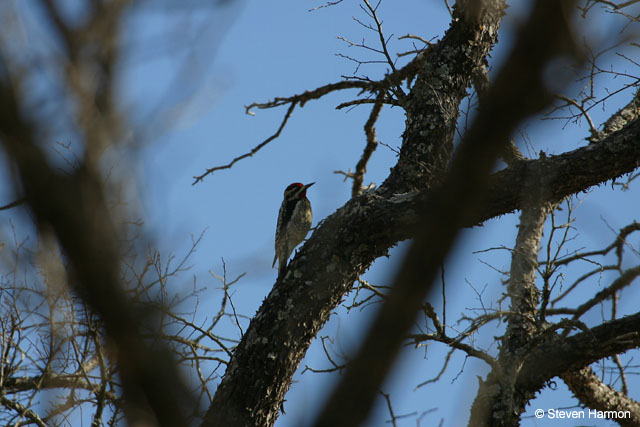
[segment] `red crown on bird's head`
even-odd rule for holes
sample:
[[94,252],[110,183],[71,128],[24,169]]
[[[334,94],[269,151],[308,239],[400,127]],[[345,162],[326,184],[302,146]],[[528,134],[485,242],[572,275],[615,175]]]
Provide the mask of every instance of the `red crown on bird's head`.
[[[306,197],[306,190],[316,182],[314,182],[304,185],[300,182],[296,182],[291,184],[284,190],[285,197],[290,194],[294,191],[298,194],[300,198],[302,198]],[[302,191],[300,192],[299,188],[302,188]]]

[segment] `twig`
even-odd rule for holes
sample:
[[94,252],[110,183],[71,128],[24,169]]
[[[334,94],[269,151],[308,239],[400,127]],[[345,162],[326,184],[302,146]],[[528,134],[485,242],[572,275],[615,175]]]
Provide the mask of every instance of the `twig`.
[[453,11],[448,1],[449,0],[444,0],[444,2],[449,13],[452,18],[453,18]]
[[427,40],[422,37],[416,35],[410,34],[406,34],[406,35],[398,37],[398,40],[407,39],[415,39],[420,41],[424,43],[428,46],[430,46],[433,44],[428,40]]
[[564,101],[568,104],[572,105],[579,109],[587,121],[590,129],[591,136],[595,138],[599,135],[599,132],[588,113],[584,106],[579,103],[575,100],[567,97],[563,95],[556,95],[557,98]]
[[24,197],[22,198],[20,198],[6,205],[2,206],[0,206],[0,211],[5,210],[11,209],[12,208],[18,206],[26,201],[26,198]]
[[396,70],[395,65],[388,52],[387,47],[387,42],[384,37],[382,29],[382,25],[377,16],[376,11],[380,4],[380,0],[374,9],[371,5],[368,0],[364,0],[365,4],[371,13],[372,18],[376,24],[377,30],[384,55],[393,72],[397,71]]
[[[304,106],[307,101],[317,99],[332,92],[347,89],[361,89],[361,93],[366,91],[380,93],[389,90],[396,96],[397,101],[388,96],[383,97],[385,103],[396,105],[401,105],[405,96],[400,86],[403,81],[412,79],[418,71],[421,64],[427,59],[425,55],[418,55],[402,68],[396,69],[387,50],[381,25],[375,13],[378,5],[374,8],[366,1],[364,2],[372,13],[368,13],[376,22],[383,49],[382,51],[366,46],[353,43],[344,38],[340,38],[351,45],[362,47],[384,54],[393,71],[384,76],[380,81],[374,81],[367,78],[354,78],[339,82],[325,85],[310,91],[288,97],[277,97],[273,100],[265,103],[256,102],[244,107],[247,114],[253,115],[253,108],[266,109],[290,104],[289,108],[276,132],[256,146],[250,151],[235,158],[228,164],[207,169],[203,174],[194,177],[193,185],[199,183],[208,175],[216,171],[230,168],[239,161],[252,156],[270,142],[277,138],[281,133],[296,105]],[[336,108],[340,109],[349,106],[368,103],[376,104],[382,100],[371,100],[367,99],[351,101],[341,104]],[[375,31],[373,27],[362,24]]]
[[376,138],[375,125],[381,111],[383,104],[384,93],[380,92],[377,97],[374,106],[364,127],[367,142],[363,153],[356,166],[356,169],[353,177],[352,196],[354,198],[358,196],[362,191],[362,186],[366,170],[366,166],[376,148],[378,143]]
[[208,175],[218,170],[229,169],[237,162],[248,157],[251,157],[266,145],[278,137],[284,128],[294,109],[298,101],[293,101],[287,111],[277,131],[272,135],[253,148],[252,150],[235,158],[229,163],[225,165],[206,169],[206,172],[198,176],[194,176],[194,182],[191,184],[194,185],[202,181]]
[[447,354],[445,358],[445,360],[441,369],[438,374],[434,377],[419,384],[414,388],[414,391],[422,387],[431,383],[434,383],[440,380],[440,379],[446,370],[449,364],[451,358],[456,349],[452,348],[451,348]]
[[379,393],[383,396],[386,401],[388,410],[391,418],[391,422],[393,426],[393,427],[397,427],[396,417],[394,413],[392,405],[389,394],[384,393],[381,389]]
[[325,4],[308,10],[308,12],[310,12],[336,5],[342,2],[344,0],[337,0],[335,1],[330,1]]

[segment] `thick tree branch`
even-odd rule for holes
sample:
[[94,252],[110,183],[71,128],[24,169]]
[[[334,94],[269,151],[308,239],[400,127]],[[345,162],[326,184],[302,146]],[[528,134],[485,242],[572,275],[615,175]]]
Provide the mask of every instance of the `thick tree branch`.
[[[204,425],[273,425],[294,372],[313,338],[353,283],[376,258],[386,253],[391,243],[409,232],[407,216],[414,216],[420,205],[401,211],[399,216],[388,215],[390,209],[416,197],[393,197],[414,188],[418,182],[420,188],[438,180],[450,157],[458,105],[465,95],[471,71],[480,65],[495,42],[502,11],[499,6],[486,11],[484,25],[470,24],[456,19],[442,41],[412,63],[418,66],[419,77],[412,92],[420,94],[407,102],[415,106],[407,113],[412,131],[405,133],[401,165],[394,167],[396,171],[408,167],[412,169],[407,175],[399,172],[378,191],[366,193],[353,199],[324,221],[291,263],[287,275],[277,283],[252,321],[244,338],[236,350],[207,414]],[[307,254],[314,259],[314,263],[304,263]],[[423,116],[425,103],[431,116]],[[419,176],[414,176],[414,168],[420,169]],[[256,379],[255,372],[265,373]],[[282,297],[291,303],[282,304]],[[443,98],[448,107],[442,108]],[[353,419],[343,419],[347,424]]]
[[588,330],[566,338],[555,337],[540,345],[528,353],[516,381],[515,386],[524,393],[536,391],[543,387],[544,383],[554,377],[569,372],[581,369],[600,359],[612,356],[640,346],[640,312],[636,314],[607,322]]
[[[552,99],[543,80],[542,71],[547,63],[562,54],[573,53],[567,13],[564,9],[569,3],[541,0],[536,3],[528,23],[523,28],[511,53],[479,111],[477,118],[458,148],[442,187],[434,192],[434,197],[423,216],[413,244],[400,268],[392,289],[372,324],[362,346],[345,373],[316,422],[315,426],[354,426],[363,422],[372,404],[373,398],[388,373],[404,338],[411,328],[435,277],[461,226],[482,206],[489,172],[502,148],[514,129],[523,119],[545,107]],[[438,169],[430,169],[429,165],[438,166],[443,159],[435,152],[445,153],[447,149],[438,150],[451,142],[453,138],[429,145],[430,140],[424,141],[425,128],[409,145],[405,139],[398,163],[381,189],[394,183],[402,176],[403,184],[415,185],[421,181],[423,186],[438,180]],[[459,18],[465,25],[496,26],[495,16],[501,16],[503,3],[488,2],[480,4],[470,3],[461,13],[472,21]],[[448,107],[443,107],[440,116],[449,121]],[[411,120],[412,106],[407,105],[407,122]],[[446,129],[440,124],[430,123],[428,127]],[[501,117],[501,126],[494,126],[495,117]],[[468,76],[481,64],[476,64],[468,70]],[[410,135],[412,125],[408,125],[405,136]],[[416,166],[416,159],[427,168]],[[441,93],[434,92],[433,97],[442,97]],[[418,150],[420,143],[428,145]],[[415,162],[410,165],[406,162],[410,159]],[[414,129],[423,126],[414,124]],[[411,169],[410,176],[404,175]]]
[[[337,305],[341,296],[349,290],[352,282],[351,276],[341,273],[355,271],[353,281],[377,258],[398,242],[412,236],[412,231],[422,218],[418,215],[419,207],[432,202],[430,191],[398,195],[386,201],[375,191],[366,193],[352,200],[324,221],[292,262],[290,270],[297,271],[295,279],[291,274],[281,283],[277,284],[252,322],[262,332],[253,332],[252,350],[256,355],[273,353],[287,368],[278,368],[274,382],[284,381],[288,374],[292,375],[299,360],[290,355],[303,350],[330,314],[317,306],[320,298],[329,298]],[[525,161],[491,176],[488,195],[482,208],[466,220],[464,226],[473,226],[495,217],[520,209],[526,181],[531,174],[545,177],[550,200],[557,200],[617,178],[636,169],[640,162],[640,120],[636,120],[598,143],[555,156]],[[254,377],[250,376],[245,384],[240,384],[238,392],[243,394],[250,385],[254,385]],[[288,384],[283,388],[271,389],[269,396],[280,393],[283,397]],[[294,301],[305,309],[287,308],[287,300]],[[249,361],[238,361],[236,355],[236,367],[230,371],[240,373],[237,367]],[[309,328],[289,328],[289,324],[305,325]],[[292,343],[291,347],[280,347],[275,343]],[[313,265],[305,264],[306,259],[315,259]],[[259,372],[271,372],[270,368],[260,368]],[[233,405],[228,405],[226,410],[233,411]],[[261,346],[262,339],[257,337],[265,337],[266,342]],[[254,398],[262,399],[257,391]],[[248,343],[241,343],[241,349]]]
[[[97,383],[93,383],[84,378],[80,378],[76,375],[63,375],[51,373],[43,376],[29,377],[13,377],[5,378],[2,385],[5,392],[9,392],[13,393],[36,389],[76,388],[96,392],[100,389],[101,384]],[[106,393],[111,400],[117,400],[119,396],[107,391]]]
[[[203,425],[220,425],[231,422],[268,425],[274,421],[292,375],[310,342],[357,277],[378,257],[386,253],[389,247],[413,234],[413,227],[420,221],[419,210],[424,203],[432,202],[430,191],[412,192],[383,197],[380,191],[366,193],[352,200],[325,220],[292,262],[286,277],[277,283],[252,322],[243,341],[238,347]],[[640,162],[640,148],[636,142],[640,133],[640,123],[634,123],[596,144],[557,156],[522,162],[494,175],[491,179],[487,198],[483,206],[470,214],[463,222],[468,226],[478,224],[490,218],[519,209],[526,179],[532,172],[544,176],[551,200],[557,200],[634,170]],[[256,379],[255,372],[266,373]],[[245,377],[246,372],[255,373]],[[394,187],[388,183],[388,190]]]
[[[312,339],[352,284],[374,259],[383,254],[397,241],[414,234],[413,228],[422,218],[418,215],[427,197],[421,198],[417,192],[406,192],[419,182],[421,190],[437,177],[435,171],[444,168],[449,150],[438,148],[449,144],[454,131],[457,105],[452,104],[463,97],[471,70],[479,66],[493,41],[501,11],[497,9],[486,15],[490,21],[476,27],[462,20],[455,21],[439,49],[433,46],[429,64],[450,64],[451,68],[445,82],[442,70],[436,72],[431,65],[416,86],[425,90],[423,97],[415,97],[416,110],[408,114],[408,126],[412,126],[412,132],[405,132],[404,159],[395,169],[418,168],[420,172],[405,175],[401,172],[391,176],[379,190],[366,193],[352,200],[323,222],[289,266],[288,274],[276,284],[254,319],[234,355],[207,415],[204,425],[245,424],[269,425],[273,423],[294,371]],[[505,116],[507,124],[498,128],[487,125],[470,139],[482,142],[483,154],[479,156],[473,150],[461,156],[467,158],[475,156],[473,167],[461,162],[454,170],[464,169],[457,182],[464,190],[455,187],[451,194],[470,194],[469,200],[474,203],[481,192],[475,173],[487,173],[494,158],[492,150],[500,145],[486,142],[503,141],[521,118],[545,105],[545,97],[528,96],[532,91],[538,95],[546,93],[540,88],[539,66],[530,64],[541,59],[530,54],[538,45],[553,46],[565,36],[550,33],[550,43],[540,43],[539,39],[527,39],[527,45],[516,59],[523,62],[522,69],[511,69],[512,75],[496,81],[496,99],[512,99],[514,104],[489,102],[496,110],[487,109],[484,123],[492,122],[487,117]],[[447,218],[438,217],[430,223],[473,223],[483,210],[476,205],[475,209],[457,209],[453,217],[447,209],[429,214],[436,215],[446,212]],[[478,40],[478,28],[482,29],[480,39],[472,48],[461,51],[464,61],[446,48],[446,42],[458,47],[468,36]],[[428,120],[411,120],[412,114],[420,114],[417,105],[426,103],[435,116]],[[391,353],[368,353],[386,356],[378,358],[386,368],[395,353],[395,346],[391,345]],[[448,206],[441,195],[430,201],[432,207]],[[384,377],[385,369],[368,370],[366,374],[376,373],[375,382]],[[365,413],[360,410],[352,418],[339,420],[351,425]],[[553,10],[546,15],[562,18],[564,13]],[[452,235],[431,241],[450,243]],[[433,92],[433,83],[446,86],[441,91]],[[453,108],[442,108],[442,97],[451,97],[445,102]],[[415,313],[403,305],[402,310],[410,313],[409,325]],[[559,51],[552,49],[543,54],[546,59]],[[514,90],[513,84],[524,81],[523,86]],[[411,294],[412,300],[422,300],[417,294]],[[522,99],[531,101],[523,109]],[[403,334],[396,330],[394,334],[402,339]],[[456,85],[453,91],[446,90],[449,85]],[[448,122],[449,130],[440,125]],[[422,264],[425,258],[423,253],[419,258]],[[264,373],[257,378],[255,372]],[[436,128],[429,131],[430,124]]]
[[544,177],[544,185],[548,187],[550,201],[557,201],[569,195],[578,193],[595,185],[599,185],[634,171],[640,164],[640,120],[637,119],[598,143],[579,148],[575,150],[558,155],[520,162],[493,175],[490,181],[489,188],[490,197],[480,216],[480,222],[514,210],[519,206],[522,194],[526,187],[525,182],[530,173],[540,174]]
[[590,408],[605,411],[629,411],[631,417],[620,418],[616,420],[622,427],[632,427],[640,425],[640,404],[622,393],[603,383],[601,379],[596,375],[590,367],[586,367],[576,371],[565,373],[560,376],[582,404]]
[[538,315],[538,307],[540,300],[540,293],[535,282],[538,265],[538,254],[546,217],[554,210],[554,205],[548,202],[547,187],[541,185],[542,175],[531,174],[528,178],[523,196],[522,208],[516,241],[513,251],[507,291],[510,301],[510,311],[506,314],[507,326],[506,331],[502,339],[498,360],[487,377],[487,381],[481,381],[476,398],[472,406],[469,426],[503,425],[508,426],[520,424],[520,416],[532,394],[522,394],[513,386],[528,345],[535,338],[539,328]]

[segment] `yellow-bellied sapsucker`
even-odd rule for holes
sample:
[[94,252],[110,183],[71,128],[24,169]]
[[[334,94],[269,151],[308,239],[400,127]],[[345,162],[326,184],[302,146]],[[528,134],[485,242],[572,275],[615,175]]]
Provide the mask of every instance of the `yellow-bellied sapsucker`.
[[314,182],[304,185],[300,183],[292,183],[284,190],[284,198],[279,211],[275,240],[275,255],[272,266],[275,266],[276,260],[279,259],[278,276],[282,275],[286,268],[288,259],[294,248],[304,240],[310,228],[312,221],[312,212],[311,205],[306,196],[306,190],[315,183]]

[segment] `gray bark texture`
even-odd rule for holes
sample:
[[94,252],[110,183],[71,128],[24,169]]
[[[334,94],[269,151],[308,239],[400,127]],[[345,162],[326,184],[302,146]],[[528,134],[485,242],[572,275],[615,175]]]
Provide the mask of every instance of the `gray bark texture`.
[[[346,80],[292,97],[247,107],[268,108],[290,104],[279,130],[251,151],[225,166],[209,169],[194,181],[252,155],[279,135],[295,107],[337,90],[358,89],[363,103],[374,103],[365,131],[367,144],[354,176],[353,198],[321,222],[274,285],[231,355],[226,371],[201,424],[205,426],[273,426],[279,416],[294,375],[309,346],[356,281],[379,258],[404,239],[414,240],[365,338],[315,422],[316,426],[349,427],[363,424],[421,310],[441,266],[461,228],[477,226],[490,219],[518,210],[522,211],[506,292],[510,306],[505,335],[500,338],[500,350],[496,358],[443,333],[432,306],[427,314],[440,331],[430,337],[486,361],[492,370],[480,384],[471,412],[470,426],[515,426],[532,397],[556,377],[563,379],[582,404],[595,409],[631,411],[626,425],[640,425],[639,403],[603,383],[590,369],[589,364],[640,347],[640,313],[616,319],[588,328],[577,317],[630,284],[640,273],[640,267],[620,271],[620,277],[580,307],[555,313],[577,316],[552,325],[545,320],[546,296],[535,284],[544,220],[563,199],[633,172],[640,166],[640,92],[624,107],[610,117],[580,148],[560,154],[525,160],[511,139],[520,123],[548,107],[555,98],[545,83],[545,70],[558,59],[583,65],[585,59],[571,31],[576,0],[536,0],[528,20],[519,28],[511,51],[490,83],[487,68],[507,6],[505,0],[458,0],[453,8],[451,24],[441,40],[429,45],[404,67],[396,70],[389,57],[391,70],[381,81]],[[117,365],[118,387],[122,387],[123,399],[113,396],[131,424],[185,426],[191,404],[199,402],[188,391],[168,347],[144,337],[145,316],[134,309],[121,284],[122,256],[100,168],[100,154],[123,138],[114,96],[114,73],[118,68],[119,24],[133,0],[93,1],[91,19],[78,28],[66,24],[55,1],[40,0],[41,9],[48,14],[66,61],[61,73],[79,113],[73,116],[86,150],[70,173],[57,170],[46,157],[36,117],[28,116],[29,103],[20,98],[20,76],[5,59],[7,52],[0,52],[0,142],[11,164],[21,200],[0,208],[5,210],[24,202],[41,234],[53,234],[66,258],[74,292],[102,322]],[[404,109],[405,126],[397,162],[379,188],[361,189],[363,173],[376,144],[375,122],[386,103]],[[462,103],[474,85],[481,104],[472,123],[454,148]],[[44,384],[67,386],[62,378],[44,375],[4,381],[3,386],[15,389],[41,388]],[[38,415],[1,395],[2,405],[26,416],[36,425],[46,425]],[[495,173],[496,161],[501,155],[507,166]],[[76,379],[69,388],[91,387]],[[104,381],[101,402],[109,392]],[[101,423],[101,407],[94,420]]]
[[[625,116],[627,126],[602,134],[598,142],[568,153],[531,160],[515,160],[511,166],[489,177],[489,171],[499,153],[508,149],[509,135],[521,120],[546,106],[551,99],[542,82],[542,68],[557,55],[573,52],[566,22],[570,2],[539,1],[506,66],[483,99],[479,114],[452,162],[453,140],[460,104],[476,70],[484,67],[488,53],[495,44],[504,6],[503,2],[470,3],[458,1],[448,33],[410,66],[416,67],[415,82],[406,96],[397,99],[406,113],[406,126],[398,162],[382,186],[355,197],[322,221],[261,306],[237,348],[207,414],[203,426],[247,425],[266,426],[274,424],[294,373],[311,342],[358,277],[379,257],[401,240],[414,237],[415,243],[359,354],[354,359],[315,425],[321,426],[352,426],[363,422],[373,399],[416,315],[439,264],[451,244],[459,227],[479,224],[488,219],[525,207],[521,235],[522,257],[514,258],[512,303],[520,308],[537,301],[536,291],[531,286],[542,225],[553,204],[570,195],[634,170],[640,162],[639,121]],[[487,404],[474,406],[472,425],[516,425],[527,401],[550,379],[564,371],[578,369],[613,350],[611,344],[586,356],[582,335],[560,340],[563,346],[574,351],[576,358],[571,364],[564,356],[534,370],[531,364],[535,358],[522,354],[519,358],[520,375],[511,361],[509,388],[498,393],[484,385],[479,390]],[[517,346],[527,344],[527,327],[513,323],[509,345]],[[534,186],[546,189],[534,198],[526,196]],[[537,343],[527,351],[534,354],[549,343]],[[637,319],[626,319],[629,328],[638,326]],[[490,377],[486,385],[505,384]],[[614,322],[601,328],[623,328]],[[496,117],[500,117],[500,126],[495,126]]]

